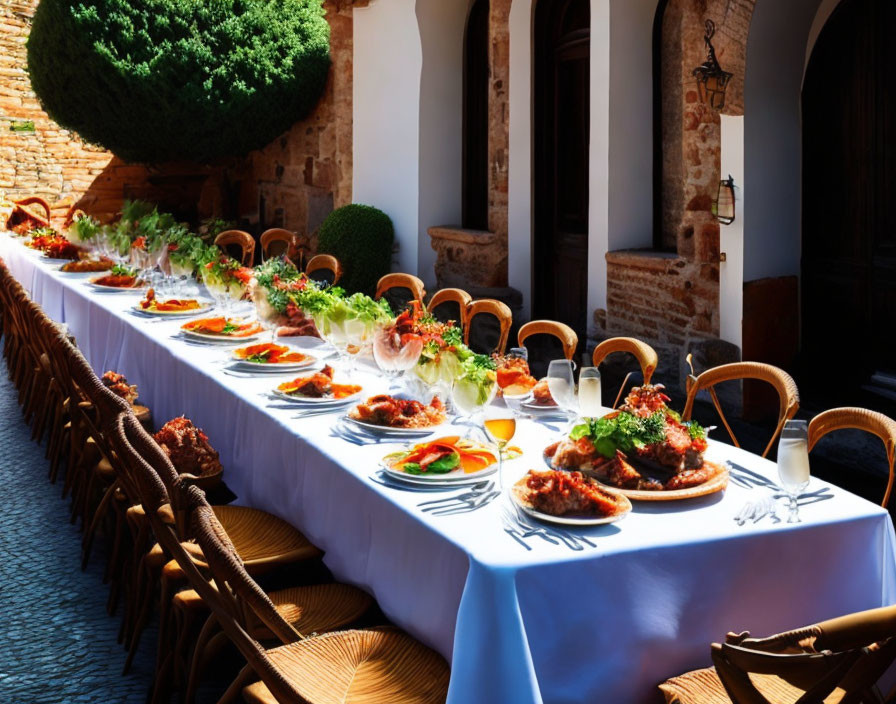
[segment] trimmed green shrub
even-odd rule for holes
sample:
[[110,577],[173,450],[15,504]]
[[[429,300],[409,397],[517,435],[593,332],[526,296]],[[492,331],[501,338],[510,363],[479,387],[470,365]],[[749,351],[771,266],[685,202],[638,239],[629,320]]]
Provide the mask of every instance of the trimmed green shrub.
[[380,278],[391,270],[392,250],[394,239],[394,229],[391,219],[382,211],[367,205],[351,204],[333,211],[319,228],[318,252],[334,255],[345,270],[339,284],[350,293],[361,292],[372,296]]
[[55,0],[42,0],[36,10],[27,44],[31,84],[48,114],[59,124],[128,161],[151,162],[186,160],[204,163],[225,156],[239,156],[268,144],[311,111],[323,92],[329,67],[329,29],[320,0]]

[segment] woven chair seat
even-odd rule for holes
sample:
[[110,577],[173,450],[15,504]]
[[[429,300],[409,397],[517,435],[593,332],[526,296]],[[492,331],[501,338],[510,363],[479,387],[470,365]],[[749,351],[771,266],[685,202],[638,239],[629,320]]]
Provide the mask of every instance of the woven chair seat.
[[[668,680],[660,686],[665,696],[666,704],[733,704],[713,667],[690,672]],[[760,693],[772,704],[791,704],[799,699],[805,691],[776,676],[751,673],[749,677]],[[843,691],[838,689],[824,700],[824,704],[835,704],[842,699]]]
[[213,507],[214,514],[223,526],[240,559],[249,571],[270,564],[283,564],[316,557],[322,554],[305,536],[288,523],[264,511],[246,507],[226,505]]
[[[334,630],[355,622],[372,606],[373,600],[369,595],[361,590],[346,584],[331,583],[288,588],[268,593],[279,614],[298,631],[306,635]],[[273,634],[259,621],[251,624],[250,635],[258,640],[271,638]]]
[[[270,650],[266,654],[279,672],[309,704],[441,704],[446,700],[450,671],[448,665],[438,654],[401,632],[394,630],[357,630],[332,633],[299,641]],[[243,695],[246,701],[255,704],[277,704],[277,700],[262,681],[244,688]]]

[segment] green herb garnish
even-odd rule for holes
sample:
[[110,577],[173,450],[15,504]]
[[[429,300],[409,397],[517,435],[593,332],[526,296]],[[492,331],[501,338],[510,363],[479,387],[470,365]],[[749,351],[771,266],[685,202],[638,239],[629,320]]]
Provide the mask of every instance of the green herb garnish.
[[570,439],[575,441],[585,437],[591,440],[598,452],[605,457],[612,458],[618,450],[627,453],[665,440],[665,414],[660,410],[643,419],[625,411],[621,411],[616,416],[590,420],[574,427],[570,433]]

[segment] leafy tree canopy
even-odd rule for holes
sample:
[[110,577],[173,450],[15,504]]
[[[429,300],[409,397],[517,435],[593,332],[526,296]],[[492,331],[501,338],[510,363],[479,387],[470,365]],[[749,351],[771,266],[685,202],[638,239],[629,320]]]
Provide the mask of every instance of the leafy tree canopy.
[[30,80],[47,113],[60,125],[130,161],[188,160],[205,162],[224,156],[239,156],[269,143],[312,110],[324,89],[329,65],[329,29],[320,0],[59,0],[42,0],[36,11],[27,45]]

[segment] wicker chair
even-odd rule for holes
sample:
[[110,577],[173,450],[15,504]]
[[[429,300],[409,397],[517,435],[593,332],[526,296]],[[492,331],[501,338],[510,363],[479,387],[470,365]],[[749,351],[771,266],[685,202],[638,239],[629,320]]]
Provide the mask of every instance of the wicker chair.
[[[446,288],[440,290],[433,294],[427,306],[428,312],[436,318],[444,322],[451,320],[455,321],[462,331],[466,329],[467,319],[467,310],[469,305],[472,301],[471,295],[462,289],[454,288]],[[456,306],[457,310],[457,315],[450,314],[446,315],[435,312],[440,308],[446,309],[450,306]]]
[[273,228],[267,230],[261,234],[260,239],[262,254],[262,262],[270,258],[284,255],[289,256],[295,240],[295,234],[290,231],[280,228]]
[[538,320],[528,322],[521,327],[517,335],[518,346],[524,347],[527,339],[534,335],[545,334],[557,338],[562,345],[564,356],[567,360],[572,360],[578,346],[578,337],[574,330],[564,323],[548,320]]
[[844,429],[858,429],[875,435],[883,441],[888,463],[888,480],[881,505],[886,508],[889,503],[894,482],[894,459],[896,459],[896,421],[880,413],[860,408],[845,407],[827,410],[814,417],[809,424],[809,446],[810,452],[822,437],[833,431]]
[[[635,357],[641,369],[643,384],[649,384],[658,364],[658,356],[655,350],[647,344],[635,338],[625,337],[616,337],[605,340],[596,347],[592,355],[592,365],[598,367],[609,355],[619,352],[628,353]],[[627,373],[621,384],[613,406],[615,409],[625,392],[632,373]]]
[[694,402],[698,393],[703,390],[708,390],[716,410],[735,446],[741,447],[723,412],[714,387],[720,382],[748,379],[763,381],[773,386],[779,397],[779,412],[777,425],[768,444],[761,456],[766,457],[779,435],[786,421],[794,417],[799,408],[799,396],[797,387],[792,377],[782,370],[772,365],[756,362],[741,362],[722,365],[708,370],[697,376],[689,375],[687,382],[687,400],[682,416],[683,420],[690,420],[693,410]]
[[238,259],[243,266],[247,267],[251,267],[254,261],[255,247],[255,241],[249,233],[238,230],[227,230],[220,233],[215,237],[214,244],[226,252],[228,247],[234,247],[239,248],[240,252]]
[[512,321],[512,313],[509,307],[501,301],[490,299],[480,299],[469,304],[467,308],[467,325],[464,331],[464,343],[470,345],[470,335],[475,317],[482,315],[490,316],[497,320],[498,328],[498,339],[494,348],[484,352],[488,353],[495,352],[499,354],[504,354]]
[[423,281],[414,275],[401,273],[393,273],[382,276],[378,282],[374,299],[379,300],[385,297],[393,311],[397,313],[407,308],[412,301],[418,301],[422,306],[426,292]]
[[668,704],[768,704],[813,703],[869,704],[883,701],[875,690],[875,684],[896,658],[896,605],[849,615],[762,639],[749,638],[749,633],[729,634],[724,644],[711,644],[711,655],[715,667],[693,671],[670,679],[659,686]]
[[[280,566],[316,559],[322,554],[306,537],[286,522],[261,510],[240,506],[225,505],[212,507],[248,571],[257,574]],[[172,558],[156,545],[145,553],[135,580],[137,596],[136,616],[132,619],[133,623],[128,664],[132,661],[142,633],[148,623],[151,613],[155,586],[161,579],[159,651],[159,670],[169,657],[170,604],[175,585],[184,578],[181,572],[165,565]],[[122,446],[120,439],[115,451],[129,458],[128,469],[133,478],[132,483],[138,487],[146,484],[147,479],[140,474],[152,471],[151,482],[160,484],[163,490],[174,498],[168,500],[175,511],[179,534],[186,540],[189,534],[182,508],[177,501],[179,495],[172,490],[179,483],[192,481],[192,477],[179,475],[167,456],[136,420],[124,417],[128,443]],[[145,497],[141,494],[139,498],[145,510]]]
[[[305,271],[306,276],[314,280],[323,282],[329,285],[336,285],[342,276],[342,268],[338,260],[334,256],[326,254],[318,254],[311,258],[306,266]],[[326,276],[321,276],[322,273],[326,273]]]
[[[445,702],[450,672],[442,657],[393,628],[341,631],[306,638],[297,627],[285,619],[282,612],[247,573],[227,536],[195,487],[184,489],[194,534],[208,565],[209,575],[204,574],[194,557],[187,552],[160,512],[150,513],[160,539],[175,557],[193,587],[212,610],[214,617],[248,662],[222,700],[228,700],[241,690],[246,702],[293,702],[305,704],[381,702],[423,704]],[[284,644],[266,650],[253,634],[260,624]],[[254,674],[262,680],[243,688]]]

